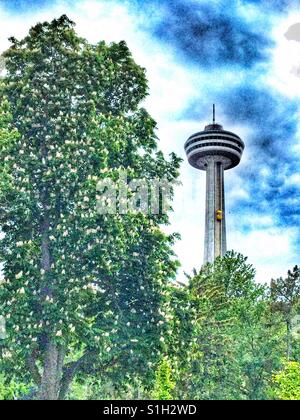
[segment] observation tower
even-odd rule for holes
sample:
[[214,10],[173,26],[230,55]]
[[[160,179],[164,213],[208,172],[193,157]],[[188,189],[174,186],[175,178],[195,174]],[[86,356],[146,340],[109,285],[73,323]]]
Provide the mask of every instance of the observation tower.
[[239,136],[229,131],[225,131],[221,125],[215,122],[215,105],[213,105],[213,123],[206,126],[204,131],[196,133],[189,137],[184,146],[189,163],[196,169],[206,171],[206,205],[205,228],[204,257],[204,263],[213,262],[218,256],[222,256],[227,252],[226,237],[225,199],[224,192],[224,171],[236,167],[240,162],[245,145]]

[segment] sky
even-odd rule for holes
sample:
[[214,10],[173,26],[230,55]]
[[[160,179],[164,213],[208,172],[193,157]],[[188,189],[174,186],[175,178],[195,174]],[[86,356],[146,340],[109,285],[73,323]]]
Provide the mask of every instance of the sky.
[[212,103],[216,104],[218,121],[228,130],[235,132],[245,141],[246,148],[240,165],[225,173],[228,248],[245,254],[257,270],[257,281],[262,282],[285,275],[287,270],[300,262],[300,132],[298,123],[300,115],[300,0],[122,0],[52,0],[0,0],[0,53],[9,46],[8,37],[21,38],[26,35],[30,27],[40,21],[51,20],[65,13],[75,22],[77,32],[93,44],[101,40],[108,42],[125,40],[130,48],[137,63],[146,68],[149,85],[149,96],[143,105],[158,122],[159,147],[166,155],[174,152],[183,158],[180,178],[182,185],[177,188],[168,232],[179,232],[182,238],[174,247],[182,265],[179,274],[180,280],[194,268],[200,269],[203,258],[205,194],[205,173],[190,167],[185,157],[183,146],[187,138],[211,121]]

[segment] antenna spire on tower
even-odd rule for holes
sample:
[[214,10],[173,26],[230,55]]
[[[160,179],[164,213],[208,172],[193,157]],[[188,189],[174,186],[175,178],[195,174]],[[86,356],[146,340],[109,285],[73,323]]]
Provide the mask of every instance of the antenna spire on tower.
[[213,104],[213,124],[215,124],[215,104]]

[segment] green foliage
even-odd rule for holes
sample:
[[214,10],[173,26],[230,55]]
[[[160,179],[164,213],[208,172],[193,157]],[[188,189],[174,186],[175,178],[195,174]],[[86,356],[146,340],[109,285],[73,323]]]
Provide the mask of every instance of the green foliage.
[[297,266],[295,266],[292,271],[290,269],[286,278],[284,279],[281,277],[276,280],[272,280],[271,285],[271,295],[274,301],[274,307],[288,314],[291,311],[292,307],[298,304],[300,300],[300,268]]
[[[202,268],[200,272],[190,279],[187,285],[173,283],[164,288],[158,310],[163,320],[159,323],[162,333],[159,340],[161,351],[165,356],[161,358],[153,375],[146,376],[141,368],[134,374],[128,369],[124,359],[124,365],[118,363],[117,367],[123,371],[119,376],[115,375],[113,366],[105,372],[91,368],[90,361],[79,371],[68,396],[69,399],[158,399],[243,400],[298,399],[297,390],[299,386],[299,357],[295,362],[282,364],[286,349],[286,329],[280,312],[274,311],[274,302],[270,297],[270,288],[255,283],[253,269],[240,254],[228,253],[224,258],[216,260],[214,264]],[[299,356],[299,337],[290,342],[292,353]],[[135,350],[140,353],[141,358],[145,356],[144,349],[140,347]],[[81,350],[72,357],[80,360]],[[93,373],[87,376],[86,372]]]
[[[20,380],[35,381],[43,398],[63,397],[73,375],[95,375],[100,371],[117,382],[127,379],[134,374],[146,379],[161,356],[165,324],[164,313],[159,311],[169,279],[174,278],[178,264],[171,248],[176,236],[164,234],[159,227],[169,222],[166,214],[149,215],[133,211],[123,215],[102,215],[97,212],[97,182],[105,178],[116,179],[124,169],[131,178],[143,178],[150,184],[153,177],[175,180],[178,175],[179,159],[173,154],[168,162],[156,148],[155,122],[139,104],[147,95],[145,71],[135,63],[125,43],[91,45],[76,35],[73,24],[65,15],[57,20],[36,25],[22,41],[11,38],[12,46],[4,53],[7,72],[0,89],[0,158],[2,163],[0,175],[0,224],[4,235],[0,242],[0,259],[4,266],[4,280],[0,288],[1,313],[6,317],[7,337],[1,344],[2,366],[7,375],[17,375]],[[64,376],[58,390],[52,375]],[[57,366],[51,374],[43,369],[44,365]]]
[[285,362],[284,366],[282,371],[274,375],[274,384],[276,385],[275,390],[275,396],[280,400],[300,400],[300,363],[294,362]]
[[9,382],[11,383],[6,383],[3,376],[1,374],[0,376],[0,400],[14,400],[18,399],[21,395],[25,394],[28,392],[28,388],[24,385],[19,384],[14,381]]
[[169,360],[165,357],[158,366],[155,377],[155,382],[153,394],[153,398],[159,400],[170,400],[173,398],[172,394],[174,387],[175,389],[175,384],[172,378],[172,369]]
[[186,318],[189,325],[189,339],[185,342],[188,355],[184,354],[180,379],[177,382],[177,393],[180,398],[205,399],[264,399],[268,397],[267,390],[272,377],[273,370],[279,368],[283,348],[284,332],[279,321],[276,317],[270,318],[270,303],[267,297],[267,290],[265,286],[257,285],[254,280],[254,271],[251,265],[247,264],[247,259],[239,254],[229,252],[222,258],[217,259],[214,264],[209,264],[202,268],[200,272],[190,279],[186,297]]
[[300,270],[298,266],[295,266],[293,271],[288,271],[287,277],[283,279],[282,277],[276,280],[272,280],[270,293],[272,301],[272,311],[276,313],[280,313],[286,325],[286,357],[289,361],[291,355],[295,358],[296,354],[293,350],[294,346],[292,346],[294,340],[292,331],[293,327],[293,318],[300,313]]

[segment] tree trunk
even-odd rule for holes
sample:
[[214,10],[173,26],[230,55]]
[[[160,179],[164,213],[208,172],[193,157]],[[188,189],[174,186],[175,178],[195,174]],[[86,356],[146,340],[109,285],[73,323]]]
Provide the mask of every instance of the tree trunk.
[[[37,395],[37,399],[42,400],[58,400],[61,386],[62,377],[65,354],[63,349],[53,342],[49,337],[45,337],[45,345],[43,365],[43,370],[40,381],[39,389]],[[47,275],[51,270],[51,262],[52,258],[50,248],[49,232],[50,226],[50,221],[47,212],[48,205],[47,198],[47,192],[41,196],[44,210],[44,219],[41,225],[41,267],[44,271],[44,276],[41,282],[41,299],[43,300],[48,296],[53,298],[53,284],[49,284]]]
[[287,349],[286,350],[287,356],[287,360],[290,361],[291,347],[291,328],[292,330],[291,320],[289,316],[286,321],[287,330],[286,337],[286,345]]
[[64,350],[60,348],[54,343],[50,342],[47,346],[44,359],[44,365],[43,372],[37,398],[40,400],[58,400],[61,386],[63,367],[65,355]]

